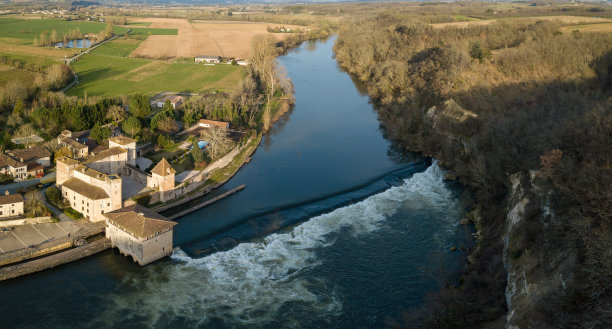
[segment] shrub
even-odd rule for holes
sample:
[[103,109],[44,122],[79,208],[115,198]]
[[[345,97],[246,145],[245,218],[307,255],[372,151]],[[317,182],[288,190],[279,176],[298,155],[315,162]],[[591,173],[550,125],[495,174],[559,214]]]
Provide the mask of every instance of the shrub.
[[62,198],[61,192],[58,187],[52,186],[48,188],[47,188],[45,192],[46,197],[49,202],[59,208],[62,209],[64,208],[64,202]]
[[74,220],[78,220],[83,218],[83,216],[81,213],[70,207],[64,209],[64,214],[66,214],[66,215]]

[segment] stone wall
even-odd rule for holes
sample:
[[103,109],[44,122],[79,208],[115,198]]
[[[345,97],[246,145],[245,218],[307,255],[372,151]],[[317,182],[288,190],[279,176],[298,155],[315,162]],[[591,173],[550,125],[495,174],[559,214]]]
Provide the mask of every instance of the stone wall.
[[117,227],[111,223],[107,222],[106,227],[106,236],[111,242],[111,246],[118,248],[121,253],[126,256],[132,256],[136,261],[140,263],[143,259],[143,244],[136,238],[122,230]]
[[51,268],[77,260],[94,254],[109,248],[111,242],[107,239],[100,239],[84,246],[72,249],[56,254],[17,265],[0,268],[0,281],[14,278],[36,272]]
[[49,216],[43,216],[45,217],[27,218],[22,218],[10,220],[6,220],[0,221],[0,227],[7,227],[23,225],[30,225],[34,224],[47,223],[51,221],[51,217]]
[[147,186],[148,186],[151,176],[140,170],[139,169],[132,166],[127,166],[125,167],[124,167],[121,174],[126,176],[130,176],[133,180],[142,185]]
[[152,262],[162,258],[168,256],[172,253],[173,245],[173,230],[169,230],[153,238],[143,241],[143,261],[138,263],[141,265],[145,265]]

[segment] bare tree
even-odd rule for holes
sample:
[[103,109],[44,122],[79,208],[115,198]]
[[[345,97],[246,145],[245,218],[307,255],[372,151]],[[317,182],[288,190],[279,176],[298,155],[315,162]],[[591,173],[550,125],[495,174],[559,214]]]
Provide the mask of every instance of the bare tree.
[[122,106],[116,105],[112,105],[114,106],[110,106],[107,112],[106,118],[115,122],[119,122],[125,119],[127,115],[126,111],[125,110]]
[[170,134],[175,132],[178,130],[178,126],[175,120],[170,117],[166,117],[157,123],[157,129],[166,134]]
[[205,130],[201,133],[202,137],[209,143],[207,146],[208,153],[213,160],[217,159],[223,154],[232,146],[232,142],[229,136],[229,132],[225,129],[217,127],[213,127]]

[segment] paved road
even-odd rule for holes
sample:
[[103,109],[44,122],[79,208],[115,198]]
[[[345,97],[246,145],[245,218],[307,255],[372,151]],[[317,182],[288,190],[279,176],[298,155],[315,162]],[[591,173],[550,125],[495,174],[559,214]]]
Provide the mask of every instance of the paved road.
[[56,172],[54,171],[49,173],[41,178],[37,178],[30,180],[3,185],[0,185],[0,190],[2,193],[6,190],[7,190],[12,194],[16,193],[16,190],[23,187],[27,187],[35,185],[42,181],[51,180],[55,178]]

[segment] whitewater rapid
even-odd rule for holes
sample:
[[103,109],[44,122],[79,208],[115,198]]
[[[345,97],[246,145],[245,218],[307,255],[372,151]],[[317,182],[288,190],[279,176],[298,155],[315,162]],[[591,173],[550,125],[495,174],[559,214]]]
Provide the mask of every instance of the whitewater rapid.
[[241,243],[231,250],[215,253],[202,258],[191,258],[178,247],[171,256],[172,261],[155,263],[135,273],[127,274],[119,288],[119,292],[108,297],[107,307],[98,318],[91,323],[92,327],[115,327],[128,323],[151,327],[163,327],[171,321],[189,327],[209,325],[256,327],[272,323],[282,316],[286,327],[299,326],[299,318],[294,319],[288,310],[297,305],[300,309],[307,310],[315,317],[332,322],[343,310],[343,301],[335,286],[323,278],[306,274],[324,264],[325,252],[333,248],[337,238],[360,239],[363,235],[380,234],[384,239],[386,221],[401,208],[416,211],[437,212],[446,219],[440,232],[454,230],[463,209],[456,197],[444,182],[444,171],[434,162],[428,169],[405,180],[400,186],[395,186],[361,201],[312,218],[294,227],[251,242]]

